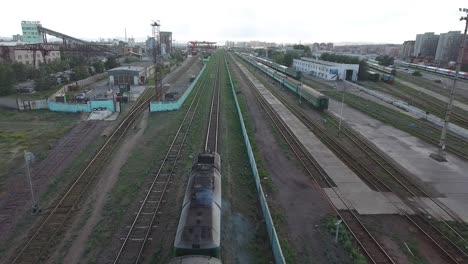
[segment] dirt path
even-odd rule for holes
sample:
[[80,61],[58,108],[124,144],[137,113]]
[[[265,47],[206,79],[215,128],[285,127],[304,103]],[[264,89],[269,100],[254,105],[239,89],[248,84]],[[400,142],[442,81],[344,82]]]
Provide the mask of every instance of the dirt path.
[[336,248],[329,234],[319,227],[321,219],[331,213],[331,207],[320,191],[313,186],[311,178],[304,172],[299,164],[294,161],[296,157],[287,155],[287,148],[279,139],[280,135],[275,135],[274,128],[265,112],[257,102],[253,94],[246,84],[240,77],[236,70],[234,76],[238,80],[238,84],[246,103],[255,134],[255,139],[260,153],[261,159],[276,188],[274,192],[268,194],[269,202],[274,213],[278,216],[275,224],[280,226],[280,237],[290,241],[290,245],[293,249],[296,263],[347,263],[348,259],[341,248]]
[[[63,263],[71,263],[69,264],[79,263],[80,259],[84,252],[89,237],[97,223],[100,221],[102,212],[108,192],[112,189],[118,178],[120,172],[120,168],[124,165],[127,159],[134,149],[134,148],[138,146],[138,143],[145,130],[147,123],[148,113],[144,113],[143,117],[137,127],[137,131],[123,139],[122,145],[117,150],[108,164],[105,168],[96,187],[87,202],[87,204],[92,206],[91,213],[83,227],[79,228],[79,232],[77,237],[73,239],[73,242],[68,250]],[[73,225],[76,227],[79,224],[81,217],[77,217]],[[85,213],[83,209],[81,214]]]

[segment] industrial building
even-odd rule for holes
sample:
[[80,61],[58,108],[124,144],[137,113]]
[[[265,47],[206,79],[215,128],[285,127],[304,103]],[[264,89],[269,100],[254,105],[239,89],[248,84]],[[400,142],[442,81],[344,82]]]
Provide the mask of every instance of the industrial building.
[[445,66],[451,61],[455,62],[457,59],[459,51],[460,43],[462,39],[462,35],[460,31],[452,31],[440,34],[440,38],[439,39],[435,57],[435,63],[441,66]]
[[161,52],[162,55],[171,54],[172,54],[172,32],[168,32],[162,31],[160,33]]
[[304,74],[309,74],[328,80],[342,80],[357,81],[357,79],[359,68],[359,64],[345,64],[337,63],[314,59],[302,57],[301,59],[293,59],[293,68],[300,71]]
[[30,50],[16,50],[15,47],[16,43],[13,43],[13,45],[8,45],[0,46],[0,53],[3,56],[0,58],[0,62],[15,63],[20,63],[33,66],[37,69],[41,64],[45,63],[49,63],[53,61],[61,59],[61,55],[59,50],[55,51],[51,51],[44,53],[37,51],[34,59],[34,52]]
[[129,66],[124,66],[116,68],[115,68],[108,71],[109,80],[109,84],[114,85],[120,85],[124,84],[133,85],[139,85],[139,84],[144,82],[145,78],[145,68],[143,67]]
[[434,34],[434,32],[427,32],[429,33],[419,34],[416,37],[414,52],[414,56],[417,57],[430,57],[434,58],[436,54],[438,44],[439,40],[439,35]]
[[42,36],[38,30],[38,26],[40,27],[42,26],[40,22],[38,21],[22,21],[21,24],[23,36],[23,41],[28,44],[32,44],[41,43],[43,42]]

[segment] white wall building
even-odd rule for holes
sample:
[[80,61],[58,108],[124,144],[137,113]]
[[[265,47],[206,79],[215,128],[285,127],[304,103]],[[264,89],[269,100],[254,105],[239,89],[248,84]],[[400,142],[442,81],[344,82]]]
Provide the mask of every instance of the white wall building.
[[[24,64],[30,65],[32,66],[34,62],[34,55],[33,51],[25,50],[14,50],[12,55],[11,56],[12,61]],[[49,51],[48,54],[43,56],[40,51],[36,51],[36,56],[35,67],[38,68],[40,64],[45,63],[43,62],[49,63],[56,60],[60,60],[61,56],[60,55],[60,51],[56,50],[58,51]]]
[[319,77],[328,80],[335,80],[339,79],[342,80],[357,81],[357,79],[359,68],[359,64],[345,64],[337,63],[314,59],[302,57],[300,60],[296,59],[293,60],[293,68],[297,70],[302,72],[303,74],[307,74]]

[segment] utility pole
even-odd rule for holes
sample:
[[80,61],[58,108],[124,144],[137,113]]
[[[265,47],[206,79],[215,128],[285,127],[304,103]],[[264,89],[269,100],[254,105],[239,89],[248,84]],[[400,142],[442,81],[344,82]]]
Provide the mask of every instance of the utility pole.
[[463,59],[465,44],[466,37],[468,26],[468,8],[459,8],[460,12],[465,12],[466,14],[460,18],[460,22],[461,21],[465,20],[465,26],[464,33],[461,40],[460,45],[458,57],[456,65],[456,71],[454,76],[448,104],[445,116],[444,123],[441,134],[441,136],[437,153],[431,153],[430,157],[440,162],[447,162],[445,150],[446,144],[446,135],[449,124],[449,120],[453,104],[455,94],[456,84]]
[[342,219],[338,220],[335,224],[336,228],[335,235],[335,244],[339,244],[338,243],[339,230],[342,222]]
[[[343,117],[343,112],[345,96],[345,84],[343,83],[342,100],[341,104],[340,117],[338,129],[339,129],[338,134],[339,137],[341,133],[341,129]],[[336,87],[338,87],[337,84],[338,83],[335,83]]]
[[301,104],[302,94],[302,92],[303,78],[301,75],[301,82],[298,86],[299,94],[299,104]]
[[32,181],[30,171],[30,163],[33,161],[34,157],[32,153],[25,150],[24,151],[24,157],[25,161],[26,173],[27,178],[30,188],[31,195],[32,201],[32,214],[36,214],[38,211],[38,205],[35,199],[35,198]]
[[153,21],[152,25],[151,23],[152,29],[152,33],[154,41],[153,44],[153,55],[154,69],[155,91],[155,100],[160,102],[163,98],[162,83],[162,73],[160,58],[161,51],[160,42],[160,22],[158,19],[157,21]]

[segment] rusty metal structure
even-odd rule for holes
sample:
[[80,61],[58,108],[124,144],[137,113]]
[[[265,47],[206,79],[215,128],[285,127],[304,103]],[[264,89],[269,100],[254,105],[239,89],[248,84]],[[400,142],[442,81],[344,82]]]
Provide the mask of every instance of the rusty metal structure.
[[189,49],[191,50],[191,54],[194,55],[198,54],[197,53],[196,51],[197,49],[207,51],[205,50],[209,50],[216,49],[216,45],[214,45],[218,42],[202,41],[189,41],[188,44]]
[[155,92],[154,101],[162,101],[164,97],[164,94],[162,82],[162,65],[161,50],[160,27],[161,25],[159,20],[151,22],[152,30],[152,36],[154,40],[153,45],[153,52],[154,72],[155,88]]
[[[42,56],[47,55],[52,51],[69,52],[89,54],[105,54],[118,55],[118,53],[107,46],[96,44],[75,38],[65,34],[39,26],[38,25],[38,30],[42,37],[42,43],[29,44],[25,44],[13,46],[0,46],[0,56],[6,61],[10,61],[10,50],[26,50],[33,51],[33,65],[36,65],[36,53],[40,52]],[[62,43],[48,43],[47,39],[47,35],[50,35],[62,39]],[[45,60],[44,63],[48,63]]]

